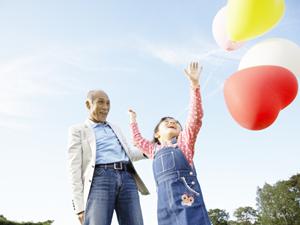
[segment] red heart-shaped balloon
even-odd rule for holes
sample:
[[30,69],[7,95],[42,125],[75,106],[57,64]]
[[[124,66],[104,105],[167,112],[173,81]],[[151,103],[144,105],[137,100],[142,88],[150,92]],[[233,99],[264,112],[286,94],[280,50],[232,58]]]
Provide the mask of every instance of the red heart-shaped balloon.
[[298,87],[297,79],[292,72],[285,68],[277,66],[257,66],[244,69],[236,72],[225,81],[224,88],[224,95],[227,106],[232,116],[241,126],[251,130],[261,130],[271,125],[276,119],[280,111],[291,103],[297,95]]

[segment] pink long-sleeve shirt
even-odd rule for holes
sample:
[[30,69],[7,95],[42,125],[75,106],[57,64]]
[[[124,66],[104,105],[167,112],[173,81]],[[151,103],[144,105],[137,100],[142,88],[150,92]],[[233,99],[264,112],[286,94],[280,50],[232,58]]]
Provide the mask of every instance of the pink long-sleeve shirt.
[[[191,88],[190,102],[189,111],[188,117],[184,129],[180,133],[177,139],[177,143],[168,145],[169,146],[178,146],[181,150],[185,156],[190,165],[193,165],[194,147],[197,135],[201,127],[202,123],[203,112],[202,108],[200,90],[199,86],[196,88]],[[167,146],[162,144],[154,143],[150,141],[143,138],[139,130],[138,125],[136,122],[130,124],[134,145],[150,158],[153,159],[156,151],[157,151]]]

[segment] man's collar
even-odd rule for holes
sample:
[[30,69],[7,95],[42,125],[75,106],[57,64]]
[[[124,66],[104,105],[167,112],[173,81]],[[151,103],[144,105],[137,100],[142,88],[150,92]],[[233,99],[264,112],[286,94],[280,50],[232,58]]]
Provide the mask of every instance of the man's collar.
[[101,125],[105,126],[109,123],[105,122],[107,121],[103,122],[97,123],[89,119],[87,119],[86,122],[93,128],[98,127],[96,126],[101,126]]

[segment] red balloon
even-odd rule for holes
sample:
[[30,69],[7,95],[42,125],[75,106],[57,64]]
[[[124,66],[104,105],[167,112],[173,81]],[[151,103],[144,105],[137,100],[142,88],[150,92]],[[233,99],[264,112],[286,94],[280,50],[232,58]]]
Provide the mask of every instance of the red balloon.
[[242,127],[252,130],[261,130],[271,125],[276,119],[280,111],[290,104],[293,101],[297,94],[298,88],[298,83],[296,77],[292,72],[285,68],[277,66],[257,66],[244,69],[236,72],[225,81],[224,92],[225,101],[232,116]]

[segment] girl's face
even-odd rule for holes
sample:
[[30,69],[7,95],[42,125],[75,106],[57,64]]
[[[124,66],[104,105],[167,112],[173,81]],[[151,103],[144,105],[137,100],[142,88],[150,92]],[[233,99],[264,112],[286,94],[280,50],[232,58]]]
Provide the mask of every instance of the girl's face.
[[180,126],[179,122],[172,118],[168,118],[161,122],[158,128],[158,130],[155,134],[155,137],[159,139],[161,143],[162,142],[165,141],[169,141],[173,138],[178,136],[181,130],[181,126]]

